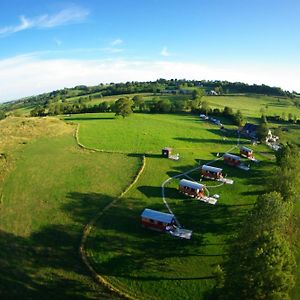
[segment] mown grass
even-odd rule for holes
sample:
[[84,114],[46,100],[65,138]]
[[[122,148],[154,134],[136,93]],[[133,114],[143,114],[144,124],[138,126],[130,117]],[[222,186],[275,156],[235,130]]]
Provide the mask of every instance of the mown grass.
[[[116,154],[95,153],[79,149],[75,142],[72,130],[61,135],[28,139],[26,144],[11,153],[11,157],[15,158],[13,168],[2,184],[2,195],[0,207],[0,295],[1,299],[111,299],[116,297],[100,286],[94,283],[81,261],[78,252],[83,226],[93,218],[97,211],[114,199],[130,182],[140,166],[140,158]],[[126,177],[120,170],[126,170]],[[44,133],[48,123],[44,123]]]
[[[163,211],[167,211],[161,199],[161,183],[170,176],[175,175],[215,158],[217,153],[225,152],[236,144],[236,137],[230,129],[225,137],[217,127],[188,115],[135,115],[125,119],[113,119],[109,114],[77,115],[72,120],[80,123],[79,139],[86,146],[107,150],[130,152],[131,157],[146,152],[146,168],[140,179],[132,190],[120,200],[100,219],[88,240],[88,253],[96,269],[116,286],[142,299],[202,299],[212,292],[215,281],[213,272],[217,264],[221,263],[226,256],[226,246],[230,238],[237,230],[246,212],[250,209],[258,194],[263,192],[269,171],[274,162],[262,156],[257,155],[261,162],[257,164],[252,164],[252,170],[248,172],[224,166],[224,172],[235,181],[234,186],[222,186],[218,188],[209,188],[212,194],[217,193],[221,195],[218,206],[209,206],[194,200],[187,199],[177,192],[177,180],[166,187],[168,201],[182,225],[193,230],[193,236],[191,241],[180,240],[167,235],[145,230],[140,227],[140,214],[145,207]],[[161,158],[160,151],[163,146],[172,146],[181,156],[181,160],[177,162]],[[271,156],[269,150],[259,145],[255,150],[266,152]],[[191,175],[199,181],[199,171]],[[219,162],[214,165],[223,167],[223,163]],[[207,182],[210,187],[214,182]],[[242,144],[248,144],[243,139]]]

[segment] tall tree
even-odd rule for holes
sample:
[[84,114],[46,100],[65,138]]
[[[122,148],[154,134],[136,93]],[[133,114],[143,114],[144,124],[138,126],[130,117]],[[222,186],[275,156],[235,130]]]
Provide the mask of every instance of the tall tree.
[[130,99],[126,97],[123,97],[119,99],[115,102],[114,109],[114,111],[116,116],[121,115],[124,119],[127,115],[128,117],[133,111],[132,112],[133,101]]

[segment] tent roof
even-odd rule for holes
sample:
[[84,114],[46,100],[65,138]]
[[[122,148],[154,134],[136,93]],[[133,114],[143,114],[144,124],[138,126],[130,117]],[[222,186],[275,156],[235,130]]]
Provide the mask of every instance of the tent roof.
[[241,158],[240,157],[229,153],[225,153],[224,156],[224,158],[227,157],[231,158],[235,160],[240,160]]
[[253,152],[253,150],[244,146],[243,147],[242,145],[241,150],[248,152]]
[[202,170],[209,171],[216,173],[219,173],[223,171],[221,170],[223,169],[214,167],[207,165],[203,165],[202,168]]
[[199,183],[184,179],[182,179],[181,181],[180,179],[179,185],[182,186],[189,187],[194,189],[198,189],[202,190],[204,186],[205,185],[203,185]]
[[171,223],[174,218],[174,215],[172,214],[161,212],[146,208],[142,213],[141,216],[142,218],[146,218],[151,219],[165,223]]

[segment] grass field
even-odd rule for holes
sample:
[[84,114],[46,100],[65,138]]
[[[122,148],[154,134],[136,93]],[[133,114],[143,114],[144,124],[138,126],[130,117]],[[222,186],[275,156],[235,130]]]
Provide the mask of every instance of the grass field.
[[[22,139],[15,136],[15,140],[21,142],[21,146],[10,153],[10,158],[14,158],[12,170],[0,185],[2,189],[2,194],[0,208],[0,266],[1,270],[0,279],[0,299],[93,299],[106,298],[110,299],[114,297],[102,287],[95,284],[80,261],[78,249],[83,228],[97,212],[118,195],[131,181],[140,166],[140,159],[117,154],[94,153],[82,150],[76,145],[73,135],[73,129],[61,122],[60,127],[55,127],[63,134],[44,137],[36,135],[34,139],[27,138],[25,145]],[[43,131],[47,135],[48,122],[43,123],[43,119],[35,119],[41,122],[40,126],[35,124],[35,131]],[[6,124],[5,128],[13,129],[15,124]],[[21,124],[14,119],[4,121]],[[126,169],[126,177],[118,170]],[[64,126],[68,129],[63,133]],[[18,132],[18,125],[14,130]]]
[[[190,114],[170,115],[148,114],[135,114],[125,119],[115,118],[113,113],[75,115],[65,118],[66,122],[79,123],[79,141],[87,147],[116,153],[103,153],[79,149],[73,136],[74,126],[52,118],[9,118],[0,122],[0,264],[0,298],[7,299],[108,299],[116,297],[94,283],[79,259],[78,249],[83,228],[94,216],[97,211],[116,198],[132,180],[141,165],[141,155],[146,153],[146,167],[139,180],[125,196],[117,201],[99,220],[87,240],[87,249],[89,257],[96,270],[115,286],[141,299],[202,299],[211,295],[215,283],[214,268],[226,258],[227,245],[258,195],[264,191],[269,172],[274,164],[272,153],[264,145],[254,146],[255,155],[262,162],[258,164],[252,163],[250,172],[223,166],[222,160],[213,165],[222,167],[227,175],[235,181],[233,186],[226,185],[215,187],[215,183],[207,181],[210,193],[221,195],[218,206],[211,206],[184,197],[177,192],[178,179],[165,186],[168,201],[183,227],[193,230],[192,240],[188,241],[142,229],[140,225],[140,214],[145,207],[167,212],[161,197],[161,185],[164,180],[215,158],[217,153],[224,153],[236,145],[235,127],[224,123],[228,133],[224,134],[217,127]],[[260,108],[267,108],[268,113],[281,115],[281,111],[299,113],[285,99],[278,102],[277,98],[263,97],[248,97],[241,95],[230,97],[206,97],[212,107],[231,106],[234,110],[241,109],[248,120],[256,122],[261,113]],[[272,127],[283,126],[287,128],[284,139],[299,142],[299,125],[273,123]],[[180,153],[180,160],[176,162],[161,158],[161,149],[166,146],[174,147],[174,153]],[[183,96],[166,95],[160,97],[174,101]],[[190,174],[195,180],[201,179],[197,171]],[[293,299],[298,299],[299,288],[295,287]],[[247,140],[241,140],[242,144],[248,145]],[[146,101],[154,96],[145,96]],[[236,148],[231,153],[239,153]],[[295,212],[299,215],[299,205]]]
[[[224,172],[236,182],[233,186],[222,186],[218,188],[209,188],[211,193],[221,194],[219,205],[211,206],[184,197],[177,192],[177,180],[166,187],[168,201],[182,225],[194,231],[191,241],[180,240],[167,235],[144,230],[140,225],[140,214],[145,207],[163,211],[167,211],[161,199],[161,183],[169,177],[195,167],[199,162],[203,163],[214,158],[217,152],[224,153],[236,144],[236,139],[229,127],[228,136],[223,136],[217,127],[188,115],[145,115],[137,114],[126,119],[113,119],[110,114],[78,115],[67,119],[80,123],[79,140],[86,146],[105,150],[124,151],[133,156],[146,152],[146,168],[140,179],[129,193],[115,204],[99,221],[88,240],[88,253],[96,269],[116,286],[142,299],[201,299],[211,292],[215,282],[213,272],[215,268],[226,256],[226,247],[228,240],[237,230],[247,210],[251,208],[258,194],[264,190],[264,182],[273,162],[263,156],[257,156],[262,161],[258,164],[253,164],[250,172],[225,167]],[[163,146],[172,146],[181,156],[180,161],[176,162],[161,158],[160,151]],[[254,149],[269,153],[262,145]],[[199,181],[199,172],[192,173],[193,178]],[[223,163],[219,162],[214,165],[223,167]],[[213,181],[206,183],[210,186],[214,185]]]

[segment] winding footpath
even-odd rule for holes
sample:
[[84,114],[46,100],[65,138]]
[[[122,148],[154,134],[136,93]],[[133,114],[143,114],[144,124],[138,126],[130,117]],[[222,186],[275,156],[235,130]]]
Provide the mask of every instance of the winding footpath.
[[[113,292],[124,298],[132,300],[136,300],[137,299],[130,295],[125,291],[121,290],[113,285],[103,276],[98,273],[94,268],[88,258],[86,247],[86,243],[88,236],[95,224],[104,213],[108,210],[131,189],[136,183],[139,179],[145,168],[146,164],[146,157],[144,154],[142,157],[142,165],[131,184],[117,197],[111,202],[102,209],[98,211],[88,224],[85,225],[82,236],[79,248],[79,253],[82,260],[85,265],[92,275],[95,281],[102,285],[103,285]],[[162,183],[161,188],[161,193],[163,201],[169,212],[174,215],[175,222],[178,227],[181,228],[181,226],[179,222],[168,203],[165,196],[165,186],[173,180],[180,177],[186,177],[193,180],[188,174],[200,169],[203,165],[198,165],[198,166],[187,171],[169,178]],[[78,124],[74,135],[77,145],[81,148],[85,150],[99,152],[117,154],[128,154],[128,153],[117,151],[110,151],[92,148],[87,147],[80,143],[79,138],[79,124]],[[236,145],[227,151],[228,152],[232,151],[239,146],[240,140],[240,136],[238,136],[237,143]],[[212,164],[217,161],[223,158],[222,156],[207,163],[207,165]],[[221,186],[219,185],[214,187]]]

